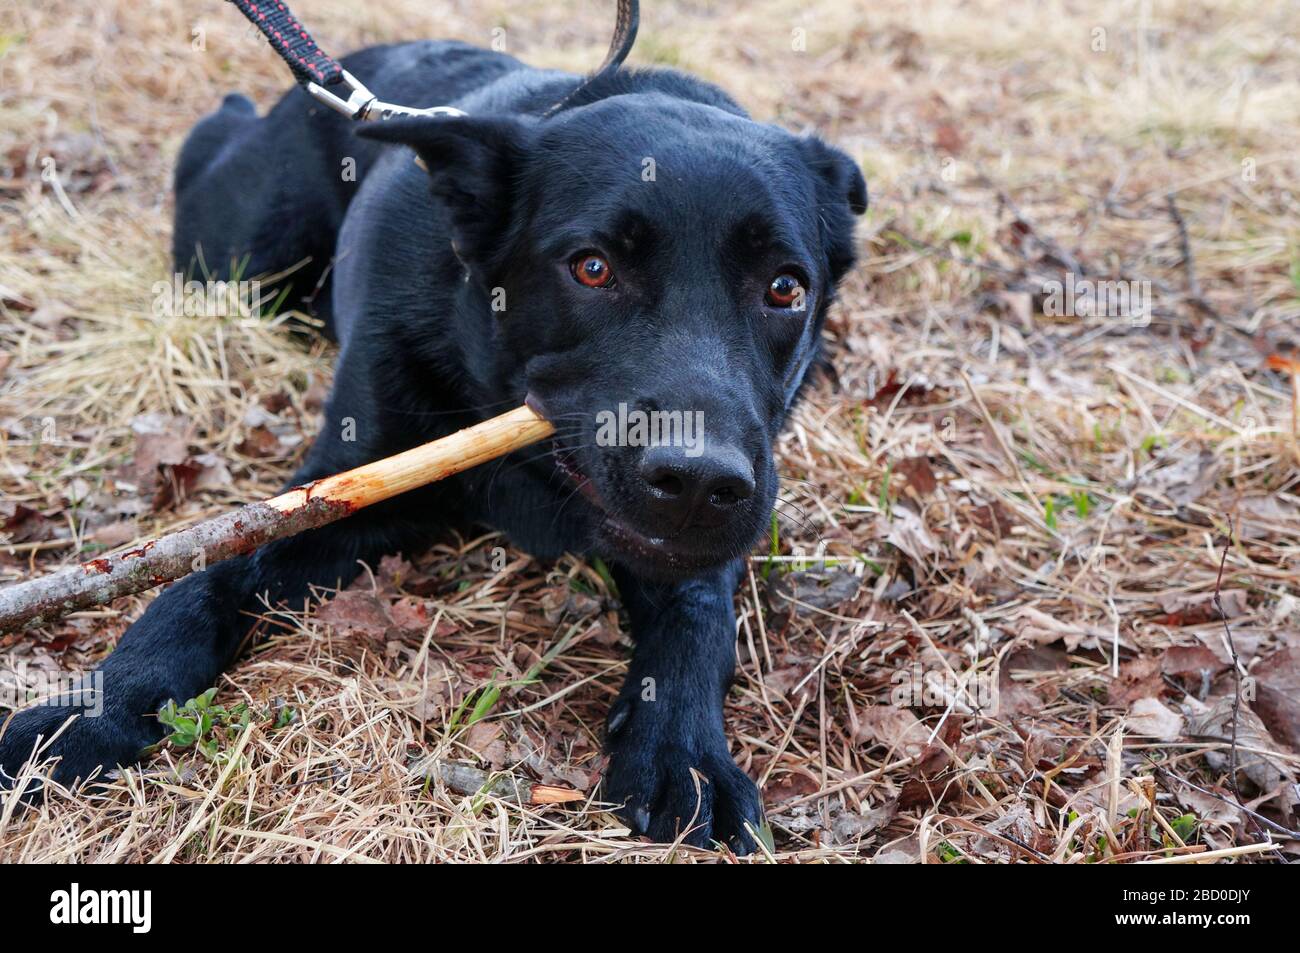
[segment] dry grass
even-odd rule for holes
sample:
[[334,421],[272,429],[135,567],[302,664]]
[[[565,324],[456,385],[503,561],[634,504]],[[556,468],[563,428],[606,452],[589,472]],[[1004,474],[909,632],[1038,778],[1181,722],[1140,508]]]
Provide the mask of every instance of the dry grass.
[[[874,203],[860,230],[863,259],[832,322],[834,373],[812,391],[779,448],[785,485],[776,545],[782,557],[823,549],[861,574],[857,594],[832,599],[799,583],[800,612],[781,603],[791,563],[758,561],[740,596],[740,672],[727,709],[738,761],[762,784],[780,860],[1119,862],[1210,854],[1243,862],[1295,857],[1296,843],[1269,824],[1295,828],[1296,740],[1242,706],[1232,778],[1229,648],[1221,618],[1206,606],[1226,550],[1223,598],[1244,672],[1286,680],[1276,649],[1300,648],[1300,466],[1291,378],[1263,362],[1296,347],[1300,299],[1300,62],[1291,3],[1174,2],[758,2],[720,11],[683,0],[648,3],[636,62],[669,62],[725,84],[762,118],[822,132],[861,159]],[[0,580],[14,580],[271,492],[292,468],[328,374],[328,347],[266,322],[152,317],[151,284],[167,278],[170,164],[188,127],[234,88],[268,105],[287,82],[282,69],[224,2],[7,3],[0,10],[0,480],[9,544],[0,550]],[[253,650],[221,683],[218,704],[246,702],[258,717],[222,740],[214,760],[169,747],[98,793],[53,797],[37,811],[0,810],[0,861],[714,860],[728,856],[633,842],[595,799],[602,713],[621,679],[626,651],[601,577],[577,559],[539,566],[516,553],[496,572],[488,538],[448,542],[406,566],[390,561],[318,617],[270,611]],[[298,1],[297,9],[331,50],[423,34],[485,42],[503,25],[511,52],[542,66],[597,62],[606,22],[564,4]],[[155,513],[129,479],[134,419],[151,412],[185,417],[193,451],[217,454],[231,474]],[[135,597],[38,634],[1,639],[3,667],[88,669],[148,599]],[[1082,267],[1088,276],[1151,282],[1151,323],[1039,314],[1042,283]],[[522,806],[410,778],[410,760],[431,755],[572,789],[583,798],[556,806]],[[931,693],[909,708],[887,704],[916,665],[934,679]],[[473,728],[462,705],[495,684],[502,695]],[[1000,685],[1001,707],[979,711],[959,686]],[[246,439],[260,421],[281,439],[259,456]],[[806,29],[806,52],[790,50],[795,29]],[[40,177],[53,155],[59,185]]]

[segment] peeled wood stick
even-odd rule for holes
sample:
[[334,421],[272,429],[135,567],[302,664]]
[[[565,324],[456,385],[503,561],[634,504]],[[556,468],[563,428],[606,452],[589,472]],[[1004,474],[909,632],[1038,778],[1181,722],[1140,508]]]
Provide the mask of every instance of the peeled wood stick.
[[93,559],[59,572],[0,589],[0,633],[49,623],[70,612],[105,604],[116,598],[158,586],[225,559],[247,553],[268,542],[333,522],[359,509],[442,479],[541,440],[555,432],[553,426],[526,405],[448,436],[343,473],[298,486],[268,500],[255,503],[148,542],[126,553]]

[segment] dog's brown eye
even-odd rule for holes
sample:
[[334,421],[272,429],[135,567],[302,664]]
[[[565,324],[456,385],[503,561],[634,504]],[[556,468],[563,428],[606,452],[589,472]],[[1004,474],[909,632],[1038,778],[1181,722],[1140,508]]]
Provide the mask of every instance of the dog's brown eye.
[[794,306],[802,306],[805,292],[802,284],[798,278],[788,273],[782,273],[773,279],[768,289],[766,297],[767,303],[772,306],[782,308],[790,308]]
[[579,254],[571,262],[571,270],[576,280],[582,285],[593,288],[601,288],[610,286],[613,281],[613,271],[607,260],[598,254],[588,252]]

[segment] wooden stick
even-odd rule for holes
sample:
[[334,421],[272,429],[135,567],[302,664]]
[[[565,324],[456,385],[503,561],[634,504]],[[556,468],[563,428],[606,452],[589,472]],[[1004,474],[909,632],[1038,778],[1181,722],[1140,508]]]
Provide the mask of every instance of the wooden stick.
[[455,793],[465,796],[489,795],[523,805],[542,805],[563,803],[585,799],[586,795],[576,789],[536,783],[507,774],[486,771],[467,764],[441,761],[433,758],[426,758],[413,765],[410,770],[413,775],[431,781],[438,778]]
[[0,633],[46,624],[74,611],[108,603],[118,597],[152,588],[233,556],[245,554],[266,543],[332,522],[359,509],[449,476],[544,439],[555,431],[552,425],[525,405],[446,437],[354,469],[293,488],[266,501],[257,502],[146,543],[125,553],[94,559],[49,575],[0,589]]

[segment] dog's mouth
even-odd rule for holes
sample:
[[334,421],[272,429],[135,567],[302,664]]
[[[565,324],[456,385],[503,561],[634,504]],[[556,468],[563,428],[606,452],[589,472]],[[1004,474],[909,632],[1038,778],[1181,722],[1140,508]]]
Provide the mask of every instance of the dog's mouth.
[[582,470],[573,453],[562,448],[557,450],[554,457],[556,468],[570,485],[590,503],[598,515],[595,533],[598,543],[615,554],[669,574],[695,571],[715,565],[721,560],[717,553],[685,545],[678,536],[657,535],[640,531],[615,513],[606,503],[591,480]]
[[[637,529],[627,518],[620,516],[604,498],[578,461],[576,451],[566,448],[556,439],[552,456],[555,469],[576,494],[580,494],[590,506],[595,516],[593,532],[595,548],[604,555],[622,559],[625,563],[635,565],[655,575],[677,577],[715,567],[730,557],[725,546],[702,544],[698,534],[675,533],[662,535]],[[530,391],[524,401],[540,416],[550,419],[543,402]],[[695,538],[694,546],[686,542],[684,537]]]
[[592,502],[599,505],[599,497],[589,479],[580,469],[572,452],[561,447],[556,450],[554,456],[556,467],[569,483],[574,488]]
[[634,529],[629,523],[612,512],[589,477],[584,473],[572,452],[560,448],[555,455],[556,467],[568,483],[598,511],[601,529],[611,531],[619,537],[635,543],[641,548],[658,552],[668,552],[672,547],[669,537],[650,536]]

